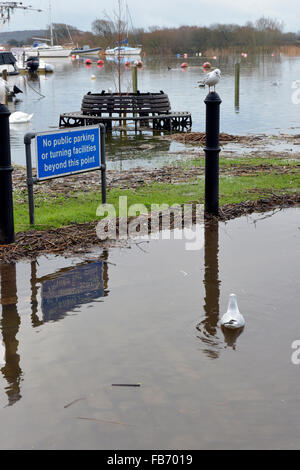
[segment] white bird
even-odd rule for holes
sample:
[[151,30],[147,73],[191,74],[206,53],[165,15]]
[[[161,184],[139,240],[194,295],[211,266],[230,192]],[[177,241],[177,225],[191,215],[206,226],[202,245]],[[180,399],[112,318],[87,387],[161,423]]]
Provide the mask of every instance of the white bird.
[[15,112],[10,115],[9,120],[11,124],[27,123],[28,122],[32,119],[33,115],[34,114],[29,114],[21,112]]
[[230,296],[228,308],[227,312],[224,314],[221,320],[221,325],[225,327],[230,329],[234,329],[243,328],[245,324],[245,320],[241,313],[240,314],[237,302],[237,298],[235,294],[231,294]]
[[207,74],[203,81],[197,82],[205,86],[206,84],[209,88],[209,92],[212,86],[214,87],[214,91],[215,91],[215,87],[217,83],[219,83],[221,76],[221,72],[219,69],[215,69],[215,70]]

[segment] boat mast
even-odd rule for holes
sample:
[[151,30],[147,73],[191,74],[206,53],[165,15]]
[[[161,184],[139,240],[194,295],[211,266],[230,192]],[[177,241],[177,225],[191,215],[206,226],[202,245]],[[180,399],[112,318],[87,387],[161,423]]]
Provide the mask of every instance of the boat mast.
[[121,0],[118,0],[119,11],[118,16],[118,83],[119,93],[121,96],[121,49],[120,51],[121,43],[121,26],[122,28],[121,19]]
[[53,32],[52,15],[52,9],[51,0],[49,0],[49,12],[50,28],[50,41],[51,41],[50,43],[53,48],[54,43],[53,40]]
[[128,40],[129,34],[129,28],[128,24],[129,26],[128,17],[129,16],[128,13],[129,13],[127,1],[126,3],[126,19],[125,17],[126,25],[126,37]]

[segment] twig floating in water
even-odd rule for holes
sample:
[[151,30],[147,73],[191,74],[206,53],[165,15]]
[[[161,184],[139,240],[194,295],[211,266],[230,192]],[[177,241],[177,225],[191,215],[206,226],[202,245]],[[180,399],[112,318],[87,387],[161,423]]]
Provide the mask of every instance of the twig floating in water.
[[82,400],[85,400],[85,397],[84,397],[77,399],[68,404],[64,406],[65,409]]
[[100,422],[104,422],[104,423],[120,425],[127,426],[134,426],[136,425],[121,422],[115,421],[111,421],[103,419],[94,418],[82,417],[77,417],[74,419],[83,420],[93,421]]
[[112,384],[113,387],[141,387],[141,384]]

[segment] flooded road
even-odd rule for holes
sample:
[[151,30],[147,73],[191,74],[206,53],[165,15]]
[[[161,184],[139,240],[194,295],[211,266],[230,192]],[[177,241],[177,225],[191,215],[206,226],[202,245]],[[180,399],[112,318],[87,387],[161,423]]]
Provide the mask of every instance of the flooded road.
[[[292,363],[292,343],[300,338],[299,293],[299,268],[300,208],[294,208],[275,213],[257,214],[223,223],[204,225],[204,248],[197,251],[186,251],[185,240],[152,240],[148,243],[132,242],[128,248],[113,248],[104,252],[95,252],[84,258],[42,257],[35,261],[1,266],[0,375],[0,409],[1,449],[263,449],[295,449],[299,447],[300,424],[300,366]],[[220,317],[226,311],[229,295],[233,292],[237,294],[240,309],[246,320],[246,327],[238,337],[224,335],[219,324]],[[141,387],[112,387],[112,384],[132,384]]]
[[[293,103],[293,95],[298,99],[299,91],[292,85],[296,80],[300,80],[300,57],[291,57],[275,52],[273,57],[271,54],[259,55],[249,55],[247,59],[242,59],[240,55],[219,57],[213,62],[213,66],[221,68],[222,79],[217,89],[222,99],[221,116],[221,131],[233,134],[260,134],[264,133],[277,135],[281,133],[299,134],[299,104]],[[104,66],[100,68],[95,63],[88,68],[83,61],[73,61],[69,59],[48,59],[55,67],[55,73],[30,79],[22,76],[9,78],[10,85],[16,84],[24,92],[17,97],[22,100],[17,103],[9,103],[10,112],[19,111],[34,115],[29,124],[15,124],[11,126],[12,158],[14,163],[25,165],[24,134],[28,132],[41,132],[58,127],[60,113],[79,111],[83,96],[89,91],[94,93],[111,88],[116,89],[116,66],[106,61]],[[206,59],[197,57],[188,57],[189,68],[183,70],[179,67],[183,59],[171,57],[149,57],[143,58],[144,67],[138,71],[139,90],[143,92],[158,92],[163,89],[169,96],[173,111],[190,111],[193,119],[193,131],[203,132],[205,128],[205,109],[204,100],[208,90],[197,86],[197,82],[204,78],[203,64]],[[108,168],[119,169],[140,165],[153,167],[162,162],[166,164],[173,157],[169,153],[174,151],[174,144],[170,147],[159,141],[160,146],[151,141],[151,135],[145,135],[130,138],[130,146],[125,142],[122,148],[118,138],[117,145],[107,142]],[[241,79],[239,108],[234,104],[234,66],[235,62],[241,62]],[[123,91],[131,91],[131,69],[122,69]],[[177,145],[175,151],[183,150],[184,146]],[[96,77],[93,81],[92,74]]]

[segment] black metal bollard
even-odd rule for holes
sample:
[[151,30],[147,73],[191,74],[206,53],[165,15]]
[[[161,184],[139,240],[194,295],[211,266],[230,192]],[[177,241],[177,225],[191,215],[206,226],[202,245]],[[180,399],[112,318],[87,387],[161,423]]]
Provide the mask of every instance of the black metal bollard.
[[219,96],[216,92],[210,92],[205,99],[206,109],[206,146],[204,149],[206,155],[205,162],[205,213],[212,215],[218,215],[219,211],[219,155],[220,149],[219,144],[220,122],[220,105],[222,102]]
[[9,244],[15,241],[14,227],[13,206],[12,174],[13,168],[11,164],[10,138],[9,121],[10,112],[6,106],[0,103],[0,180],[0,244]]

